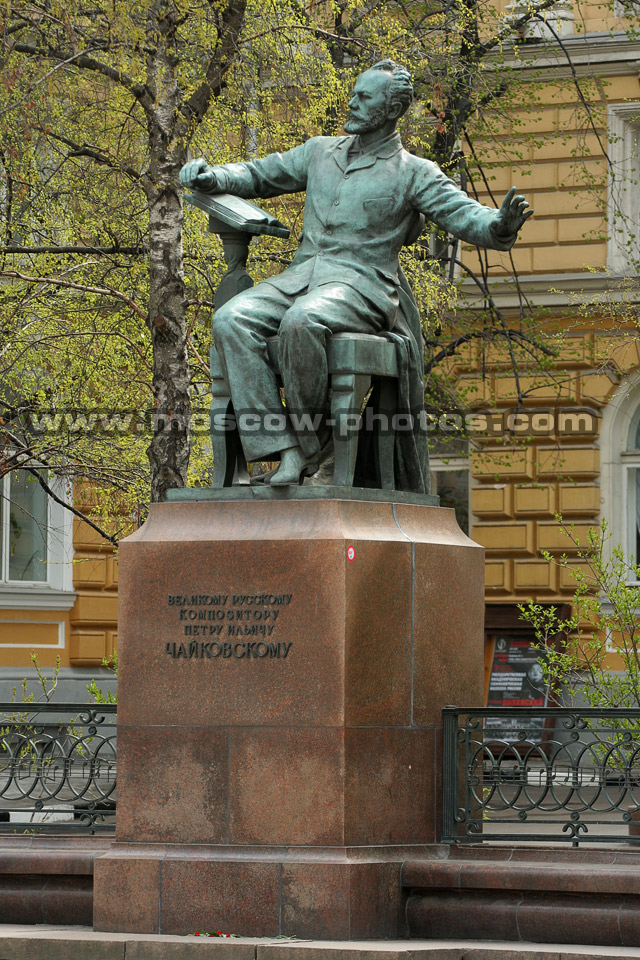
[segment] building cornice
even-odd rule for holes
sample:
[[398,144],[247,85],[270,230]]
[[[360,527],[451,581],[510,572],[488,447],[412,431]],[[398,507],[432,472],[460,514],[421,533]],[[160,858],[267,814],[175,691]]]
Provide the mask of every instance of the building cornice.
[[536,74],[536,78],[571,76],[575,70],[580,76],[590,75],[595,70],[608,76],[635,75],[640,74],[640,41],[629,38],[626,32],[608,33],[603,32],[562,37],[562,47],[555,41],[519,44],[505,49],[501,57],[495,57],[495,62],[513,69]]
[[[518,286],[512,277],[498,278],[489,281],[490,293],[497,307],[504,310],[519,309],[525,299],[533,306],[551,308],[564,308],[593,302],[620,303],[640,303],[640,277],[614,277],[609,273],[579,273],[523,275],[518,276]],[[462,283],[460,305],[462,309],[482,310],[486,307],[475,283],[467,280]]]
[[13,585],[0,585],[0,609],[10,609],[24,612],[36,610],[57,611],[66,611],[72,608],[76,599],[76,592],[63,591],[43,588],[39,589],[32,586],[23,588]]

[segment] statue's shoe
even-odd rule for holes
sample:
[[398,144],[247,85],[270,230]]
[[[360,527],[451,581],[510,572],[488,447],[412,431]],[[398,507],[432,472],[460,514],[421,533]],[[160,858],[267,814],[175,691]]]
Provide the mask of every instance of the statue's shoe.
[[[257,477],[252,477],[250,481],[251,485],[265,485],[270,484],[277,478],[276,485],[302,484],[305,478],[314,476],[327,461],[331,461],[333,453],[333,438],[330,431],[325,437],[319,454],[306,459],[299,448],[293,448],[281,462],[279,466]],[[330,478],[319,481],[325,483],[330,482]]]
[[305,460],[301,468],[289,467],[279,467],[269,481],[269,486],[274,487],[286,487],[292,484],[303,484],[305,477],[312,477],[320,465],[317,458],[314,460]]
[[317,456],[310,459],[305,458],[301,451],[298,457],[283,459],[280,466],[269,480],[270,486],[283,486],[295,484],[302,484],[306,476],[312,476],[319,468],[319,461]]

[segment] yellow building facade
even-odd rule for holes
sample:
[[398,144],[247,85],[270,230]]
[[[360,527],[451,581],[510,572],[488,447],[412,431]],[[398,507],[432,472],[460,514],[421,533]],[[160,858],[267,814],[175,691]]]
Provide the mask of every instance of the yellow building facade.
[[[33,495],[26,505],[21,490],[14,490],[12,503],[7,492],[3,504],[7,516],[3,518],[3,577],[0,583],[0,700],[12,699],[14,686],[19,697],[22,677],[34,678],[33,653],[47,678],[51,678],[56,665],[60,666],[59,681],[64,686],[66,700],[87,700],[86,683],[96,675],[104,658],[110,658],[116,648],[118,563],[114,550],[87,522],[72,516],[52,501],[33,504]],[[42,690],[37,686],[29,688],[41,695]]]
[[[479,199],[486,203],[501,199],[512,184],[525,194],[536,215],[525,225],[511,254],[488,254],[490,292],[510,327],[526,331],[523,315],[553,351],[542,367],[513,338],[516,372],[506,342],[470,346],[451,367],[451,375],[467,385],[475,417],[467,418],[471,439],[469,534],[486,549],[487,648],[486,653],[487,688],[497,641],[524,635],[517,604],[529,600],[557,606],[569,604],[577,586],[568,568],[546,560],[542,552],[568,557],[573,568],[579,563],[577,542],[584,544],[589,530],[606,518],[611,535],[607,550],[620,543],[628,558],[640,557],[640,432],[640,351],[636,317],[640,211],[638,196],[640,101],[637,40],[626,31],[624,4],[559,3],[545,14],[551,20],[525,27],[523,40],[506,57],[520,84],[523,112],[497,124],[483,148],[490,185],[481,187]],[[480,322],[482,305],[466,283],[469,304]],[[519,4],[503,6],[505,15],[522,14]],[[558,513],[573,532],[569,538],[557,520]],[[620,668],[617,658],[611,657],[610,668]]]
[[[524,296],[539,313],[541,330],[549,330],[549,344],[555,354],[546,370],[527,366],[526,354],[519,350],[517,382],[504,343],[481,354],[479,347],[468,350],[454,374],[470,381],[470,392],[477,391],[476,405],[486,414],[473,423],[477,440],[471,467],[471,536],[486,548],[486,599],[567,601],[576,586],[566,572],[545,562],[540,551],[571,554],[575,550],[554,519],[558,513],[573,525],[579,539],[605,515],[615,538],[631,556],[635,553],[635,481],[631,429],[640,397],[635,389],[640,365],[634,286],[620,279],[631,271],[638,248],[637,174],[639,162],[640,87],[637,63],[640,46],[624,32],[625,20],[603,14],[602,5],[583,2],[572,6],[580,31],[563,36],[563,50],[555,40],[517,47],[517,65],[523,76],[523,94],[534,73],[539,89],[536,106],[523,114],[527,127],[517,161],[506,165],[500,158],[513,151],[518,135],[505,128],[505,143],[492,145],[496,157],[490,189],[500,198],[512,184],[525,194],[536,215],[525,225],[512,255]],[[495,302],[514,326],[522,301],[506,278],[508,255],[492,253],[490,277]],[[556,81],[574,69],[579,85],[600,92],[589,120],[580,107],[578,91],[570,80],[559,92]],[[620,210],[612,217],[611,201],[615,194]]]

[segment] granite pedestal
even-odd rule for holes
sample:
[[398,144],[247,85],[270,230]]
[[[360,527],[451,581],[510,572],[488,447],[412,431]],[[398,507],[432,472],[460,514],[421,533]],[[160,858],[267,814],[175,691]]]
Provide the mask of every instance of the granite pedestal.
[[112,849],[95,863],[94,928],[105,931],[184,933],[211,928],[251,936],[291,935],[329,939],[396,937],[404,931],[400,917],[400,864],[438,842],[441,756],[441,707],[447,704],[481,705],[483,669],[483,551],[461,533],[452,510],[425,504],[357,500],[357,493],[302,500],[292,490],[270,502],[246,489],[244,499],[154,504],[144,526],[120,545],[120,569],[117,835]]

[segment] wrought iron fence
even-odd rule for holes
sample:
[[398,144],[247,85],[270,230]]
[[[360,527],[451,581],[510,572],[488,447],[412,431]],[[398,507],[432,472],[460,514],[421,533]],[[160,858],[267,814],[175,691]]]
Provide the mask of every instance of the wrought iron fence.
[[114,831],[115,827],[116,767],[116,705],[65,703],[0,703],[0,832],[16,834],[48,832],[69,833],[93,833]]
[[[614,843],[640,841],[640,710],[548,708],[497,708],[469,709],[448,707],[443,710],[443,842],[468,843],[482,841],[547,842],[566,841],[575,846],[584,842]],[[639,837],[631,835],[637,819]]]

